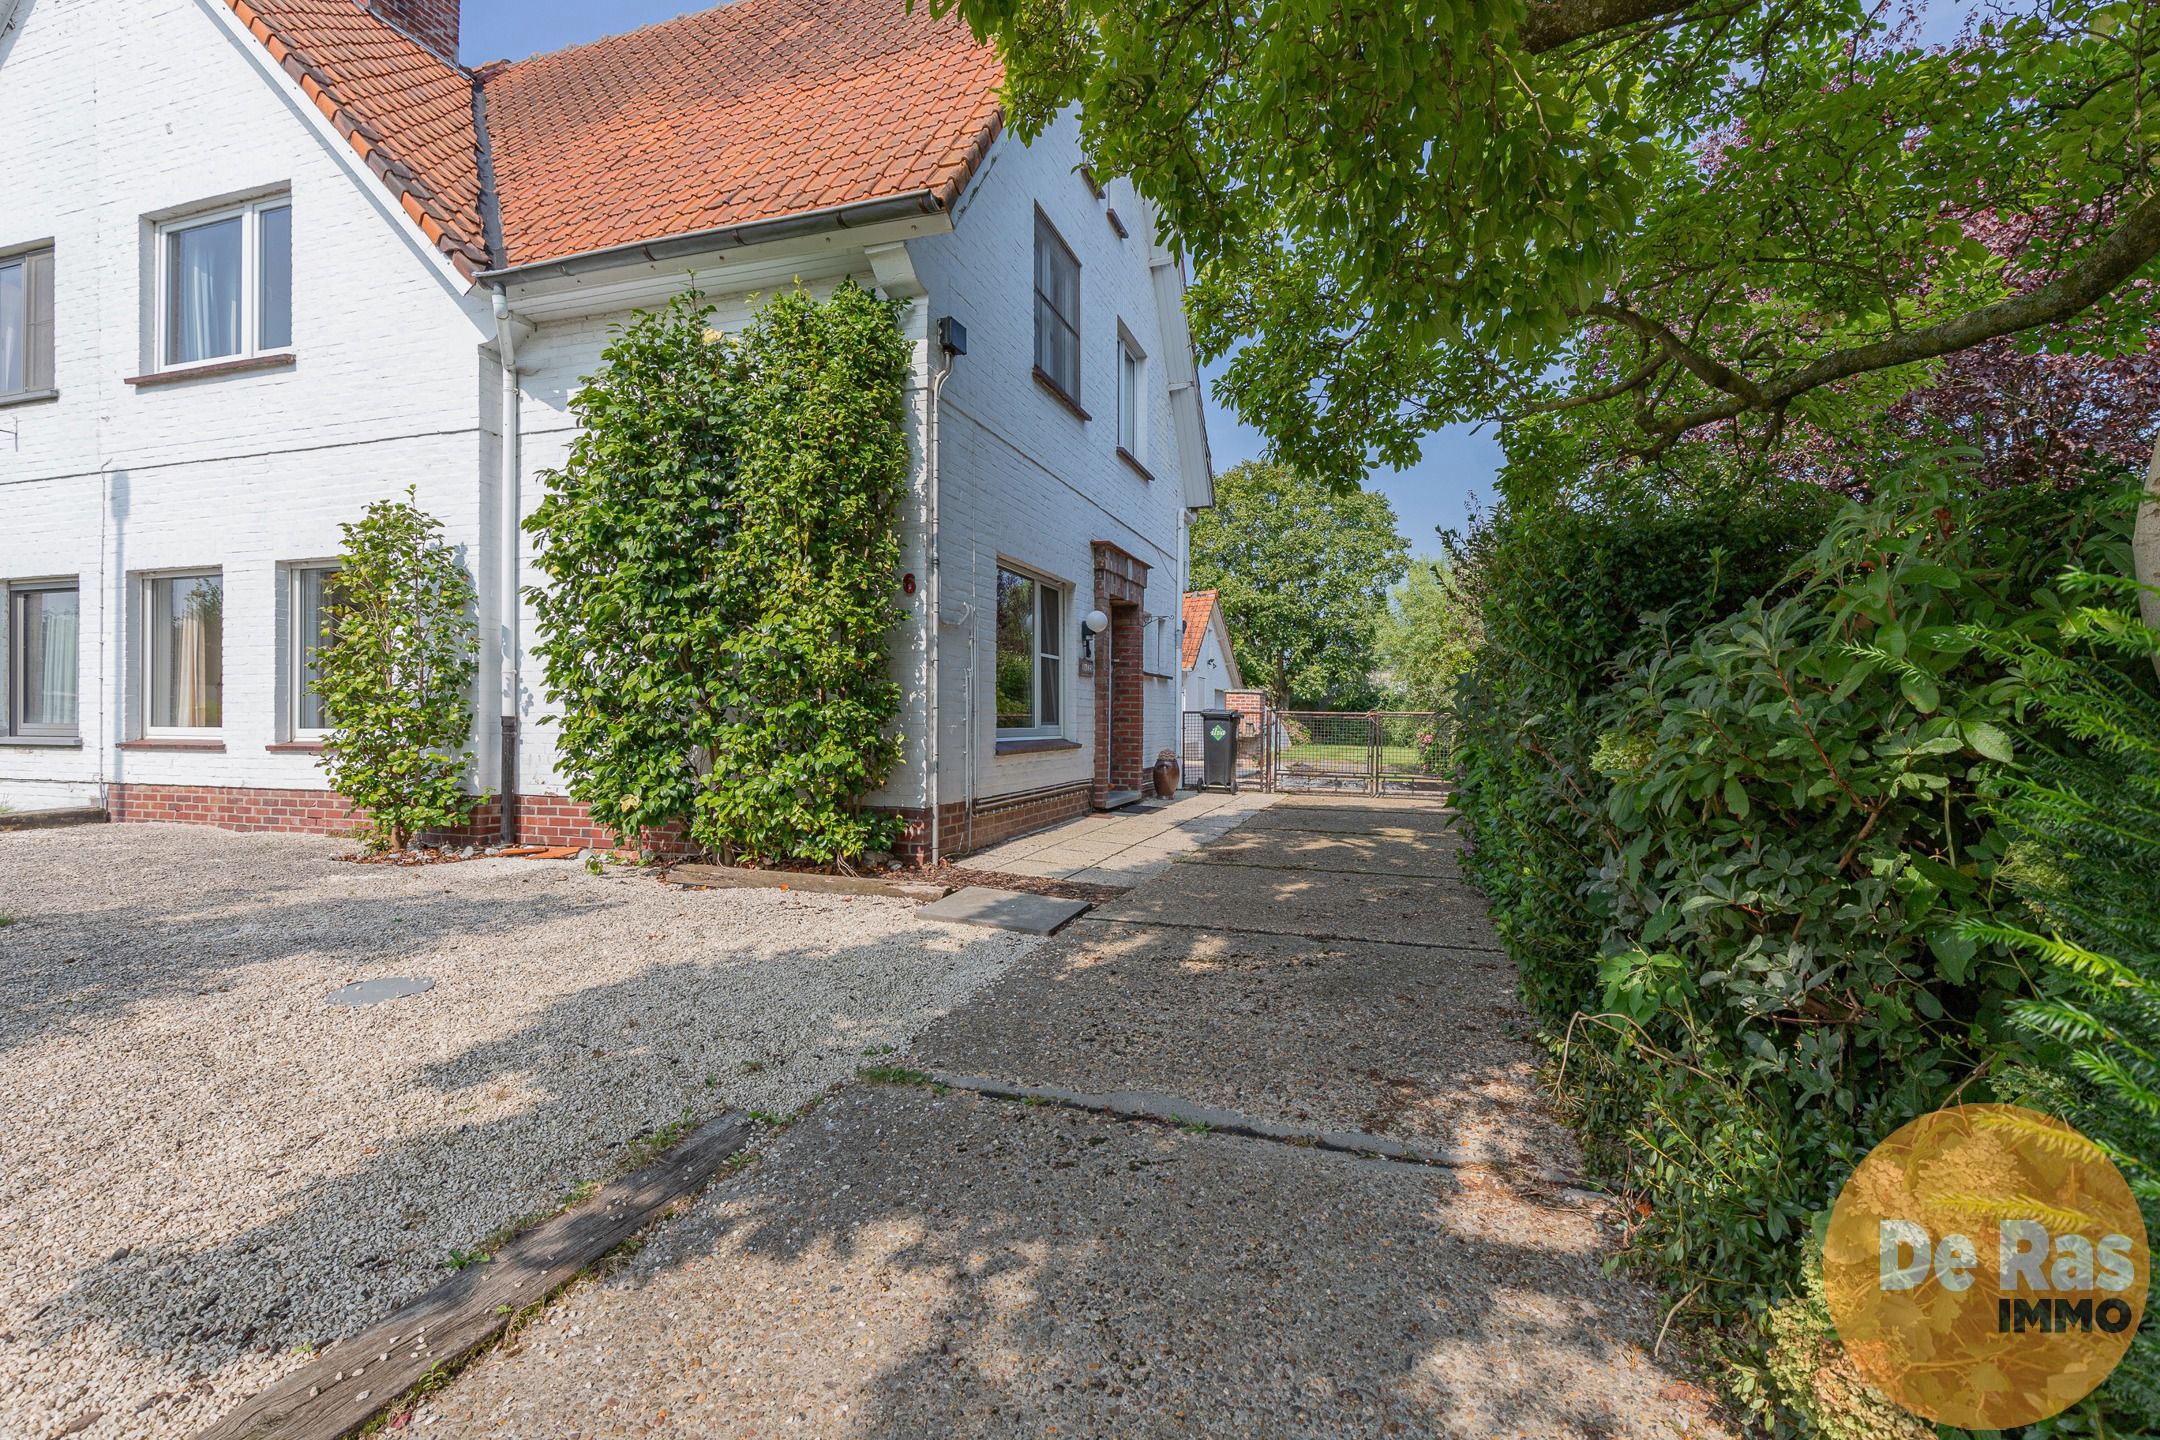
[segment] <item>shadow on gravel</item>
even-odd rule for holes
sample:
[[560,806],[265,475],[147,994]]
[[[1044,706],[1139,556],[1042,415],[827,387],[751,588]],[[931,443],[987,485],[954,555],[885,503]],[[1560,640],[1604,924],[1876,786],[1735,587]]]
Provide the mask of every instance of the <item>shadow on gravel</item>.
[[[893,969],[895,947],[942,945],[951,956],[991,941],[924,926],[857,947],[806,947],[709,963],[689,958],[561,998],[519,1029],[404,1076],[383,1103],[388,1112],[411,1104],[475,1118],[398,1137],[327,1128],[305,1093],[293,1093],[279,1144],[254,1179],[276,1215],[212,1245],[177,1241],[123,1249],[77,1273],[0,1345],[30,1347],[25,1374],[62,1383],[35,1355],[63,1341],[93,1335],[99,1348],[147,1358],[141,1393],[91,1395],[75,1406],[134,1418],[114,1434],[191,1433],[262,1387],[257,1381],[220,1383],[218,1372],[240,1361],[270,1362],[355,1332],[445,1279],[458,1253],[477,1254],[501,1227],[552,1209],[584,1182],[603,1181],[645,1159],[644,1143],[667,1125],[737,1109],[783,1110],[808,1098],[920,1028],[931,1012],[879,1010],[867,972]],[[200,1148],[230,1143],[229,1136],[177,1132],[158,1137],[169,1182],[137,1169],[139,1204],[182,1187]],[[473,925],[502,908],[414,902],[397,907],[400,924]],[[182,983],[210,983],[215,971],[204,968]],[[185,1233],[195,1216],[163,1216]]]
[[554,1313],[439,1399],[447,1433],[625,1433],[917,1437],[1270,1435],[1619,1437],[1717,1434],[1645,1356],[1656,1317],[1636,1290],[1599,1273],[1597,1231],[1582,1214],[1465,1184],[1466,1176],[956,1096],[852,1091],[782,1139],[765,1161],[660,1235],[622,1274]]

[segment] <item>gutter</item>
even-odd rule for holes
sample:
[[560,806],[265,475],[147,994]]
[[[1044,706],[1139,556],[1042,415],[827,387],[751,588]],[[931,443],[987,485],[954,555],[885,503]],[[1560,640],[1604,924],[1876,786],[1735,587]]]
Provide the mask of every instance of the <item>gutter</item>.
[[697,255],[929,215],[945,215],[946,206],[938,191],[922,190],[898,196],[818,208],[786,216],[581,252],[550,260],[483,271],[476,278],[478,283],[495,286],[555,277],[565,277],[637,263],[655,263]]

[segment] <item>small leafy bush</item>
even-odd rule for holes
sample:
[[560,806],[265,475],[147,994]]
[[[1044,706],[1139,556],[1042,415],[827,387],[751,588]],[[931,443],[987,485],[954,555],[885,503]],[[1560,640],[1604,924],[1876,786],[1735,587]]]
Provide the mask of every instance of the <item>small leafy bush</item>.
[[1820,1234],[1810,1244],[1800,1293],[1771,1307],[1763,1327],[1766,1343],[1762,1369],[1776,1398],[1823,1440],[1935,1440],[1937,1428],[1884,1398],[1859,1372],[1835,1332],[1822,1280]]
[[344,542],[332,602],[333,639],[319,652],[317,686],[329,725],[323,764],[332,788],[364,812],[359,838],[370,850],[403,849],[420,831],[465,826],[482,797],[467,792],[477,659],[475,586],[436,519],[417,508],[409,499],[378,502],[342,529]]
[[894,513],[908,481],[902,410],[908,356],[892,304],[848,283],[823,303],[795,291],[770,300],[745,334],[731,339],[710,328],[710,308],[692,294],[627,325],[572,402],[581,433],[527,527],[542,541],[535,562],[551,583],[533,591],[547,686],[561,711],[559,751],[571,794],[624,838],[677,823],[724,858],[838,860],[893,843],[899,820],[861,805],[898,760],[899,687],[891,680],[887,639],[900,614],[891,597],[899,555]]

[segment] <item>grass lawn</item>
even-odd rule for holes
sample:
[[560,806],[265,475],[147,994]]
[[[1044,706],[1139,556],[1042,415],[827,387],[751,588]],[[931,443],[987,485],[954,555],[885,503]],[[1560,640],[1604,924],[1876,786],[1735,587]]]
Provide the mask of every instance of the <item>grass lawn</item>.
[[[1305,764],[1339,769],[1348,768],[1361,774],[1370,762],[1370,747],[1363,742],[1339,744],[1309,742],[1285,747],[1280,756],[1281,763],[1287,766]],[[1386,745],[1380,747],[1379,760],[1383,771],[1416,771],[1422,768],[1419,748],[1411,745]]]

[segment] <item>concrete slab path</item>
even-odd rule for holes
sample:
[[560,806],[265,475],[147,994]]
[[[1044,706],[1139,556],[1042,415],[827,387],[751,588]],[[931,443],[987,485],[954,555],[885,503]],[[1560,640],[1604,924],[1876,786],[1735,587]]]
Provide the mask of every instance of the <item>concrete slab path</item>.
[[1237,794],[1185,792],[1168,801],[1149,801],[1118,811],[1095,814],[967,856],[961,863],[974,870],[1114,886],[1132,886],[1165,870],[1173,861],[1230,832],[1275,802],[1275,795],[1246,790]]
[[1084,902],[971,885],[922,908],[921,917],[942,922],[1009,930],[1032,935],[1048,935],[1088,908]]
[[[1474,894],[1449,875],[1400,868],[1446,851],[1445,816],[1429,805],[1287,799],[1244,824],[1234,862],[1212,856],[1163,867],[1116,905],[1080,918],[884,1064],[1074,1092],[1162,1098],[1164,1123],[910,1084],[846,1086],[607,1278],[583,1284],[421,1407],[418,1433],[455,1436],[1184,1437],[1428,1436],[1554,1440],[1708,1440],[1728,1434],[1659,1334],[1661,1314],[1644,1289],[1603,1271],[1617,1221],[1601,1198],[1555,1179],[1580,1169],[1572,1141],[1538,1096],[1527,1020]],[[1353,1130],[1448,1157],[1442,1165],[1359,1158],[1297,1141],[1306,1132]],[[1291,1130],[1289,1143],[1174,1122],[1204,1105]],[[1312,835],[1362,837],[1370,843],[1301,851]],[[1270,867],[1260,836],[1274,837],[1284,863]]]

